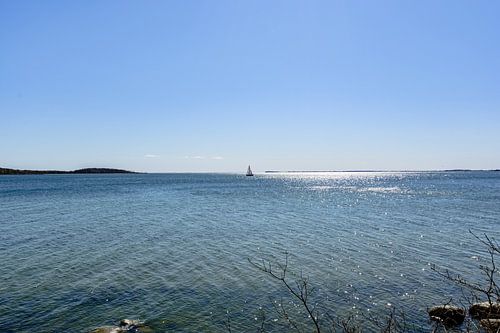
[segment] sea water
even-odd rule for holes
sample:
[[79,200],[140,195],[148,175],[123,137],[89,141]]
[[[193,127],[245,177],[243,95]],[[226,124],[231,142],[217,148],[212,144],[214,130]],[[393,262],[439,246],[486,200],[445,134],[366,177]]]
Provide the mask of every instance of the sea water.
[[277,271],[288,253],[288,278],[293,281],[303,275],[314,289],[310,299],[317,308],[321,320],[326,324],[327,316],[344,316],[370,313],[383,314],[393,307],[404,310],[409,321],[424,330],[429,327],[426,310],[430,306],[460,299],[462,290],[431,270],[432,265],[458,273],[474,281],[482,279],[477,266],[488,263],[485,248],[471,233],[500,238],[500,172],[402,172],[270,173],[247,177],[235,174],[157,174],[0,176],[0,332],[86,332],[103,325],[114,325],[122,318],[141,319],[157,332],[224,332],[229,320],[233,332],[257,331],[264,317],[266,331],[285,332],[290,330],[273,308],[282,303],[295,321],[309,322],[300,305],[281,284],[251,264],[249,259],[259,266],[266,259]]

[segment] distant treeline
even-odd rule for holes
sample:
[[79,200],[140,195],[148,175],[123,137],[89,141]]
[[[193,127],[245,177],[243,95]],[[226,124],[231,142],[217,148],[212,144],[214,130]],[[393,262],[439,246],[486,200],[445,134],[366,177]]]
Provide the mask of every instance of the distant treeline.
[[4,168],[0,168],[0,175],[26,175],[49,174],[102,174],[125,173],[136,173],[134,172],[125,170],[108,168],[87,168],[70,171],[48,170],[24,170]]
[[310,170],[306,171],[294,170],[268,170],[264,173],[330,173],[339,172],[337,173],[346,172],[361,172],[359,173],[366,172],[461,172],[484,171],[494,171],[498,172],[500,169],[448,169],[444,170]]

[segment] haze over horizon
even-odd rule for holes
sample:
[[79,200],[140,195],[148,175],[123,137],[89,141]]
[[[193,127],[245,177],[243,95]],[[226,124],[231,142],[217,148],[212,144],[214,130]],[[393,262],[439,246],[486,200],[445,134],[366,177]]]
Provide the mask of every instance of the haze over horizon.
[[267,170],[363,170],[500,169],[500,52],[500,3],[483,1],[360,2],[302,1],[134,2],[130,1],[42,2],[31,1],[13,2],[0,0],[0,167],[24,169],[57,169],[70,170],[88,167],[107,167],[149,172],[244,172],[249,163],[256,172]]

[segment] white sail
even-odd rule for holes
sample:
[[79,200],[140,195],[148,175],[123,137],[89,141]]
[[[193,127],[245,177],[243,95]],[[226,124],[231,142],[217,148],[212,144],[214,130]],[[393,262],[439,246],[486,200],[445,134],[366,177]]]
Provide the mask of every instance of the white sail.
[[247,169],[246,176],[253,176],[253,175],[250,165],[249,165]]

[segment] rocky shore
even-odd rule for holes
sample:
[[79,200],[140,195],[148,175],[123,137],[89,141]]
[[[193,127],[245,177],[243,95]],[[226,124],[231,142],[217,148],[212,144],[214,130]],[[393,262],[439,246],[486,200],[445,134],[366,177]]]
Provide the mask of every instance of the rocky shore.
[[441,323],[446,327],[462,326],[467,314],[468,314],[472,320],[479,322],[479,326],[483,328],[487,332],[500,332],[500,303],[496,302],[481,302],[472,304],[467,311],[463,308],[449,304],[432,307],[428,311],[431,320]]

